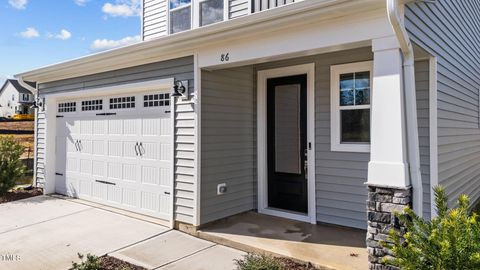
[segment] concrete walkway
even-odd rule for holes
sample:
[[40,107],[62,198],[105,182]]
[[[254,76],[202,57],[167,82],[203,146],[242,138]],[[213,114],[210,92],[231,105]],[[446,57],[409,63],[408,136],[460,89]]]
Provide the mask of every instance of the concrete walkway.
[[[73,261],[78,261],[77,253],[101,255],[109,254],[143,266],[149,269],[190,269],[194,270],[211,269],[235,269],[233,259],[239,258],[244,254],[239,251],[221,246],[174,231],[146,219],[142,220],[128,215],[116,213],[109,208],[72,199],[68,200],[46,196],[41,196],[33,198],[4,204],[0,204],[0,270],[34,270],[38,269],[47,270],[65,270],[70,268]],[[222,259],[215,259],[216,264],[212,265],[212,258],[218,258]]]
[[316,225],[275,217],[248,212],[217,221],[197,232],[199,237],[249,252],[269,253],[273,255],[288,257],[312,263],[322,268],[329,269],[363,270],[368,268],[368,256],[365,244],[366,231],[325,225]]

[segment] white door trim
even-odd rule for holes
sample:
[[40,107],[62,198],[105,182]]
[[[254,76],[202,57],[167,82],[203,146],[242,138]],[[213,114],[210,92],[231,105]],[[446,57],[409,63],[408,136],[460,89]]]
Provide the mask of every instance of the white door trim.
[[[259,213],[277,216],[316,224],[315,178],[315,63],[308,64],[258,71],[257,90],[257,156],[258,154],[257,165],[258,179],[257,183],[258,193],[258,209]],[[307,74],[307,148],[310,143],[311,147],[308,150],[308,215],[273,209],[268,207],[267,154],[267,134],[266,130],[267,118],[266,108],[267,102],[267,79],[281,77],[297,75]]]

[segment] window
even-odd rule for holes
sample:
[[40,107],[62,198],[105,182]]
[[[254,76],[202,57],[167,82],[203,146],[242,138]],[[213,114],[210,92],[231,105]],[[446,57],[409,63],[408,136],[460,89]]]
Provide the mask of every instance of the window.
[[76,112],[76,102],[67,102],[63,103],[59,103],[58,106],[58,111],[59,113],[72,112]]
[[171,34],[180,32],[191,29],[192,21],[192,8],[191,0],[170,0],[170,32]]
[[103,100],[101,99],[97,99],[99,100],[90,100],[82,101],[81,103],[82,111],[95,111],[102,110],[103,108]]
[[224,0],[200,0],[199,5],[200,26],[205,26],[214,23],[219,22],[224,20]]
[[170,95],[167,93],[163,94],[154,94],[144,95],[144,107],[153,107],[170,106]]
[[371,88],[372,76],[372,62],[363,62],[359,63],[333,66],[331,68],[331,151],[359,152],[370,152],[370,117],[372,86]]
[[110,98],[110,103],[109,108],[112,109],[124,109],[135,108],[135,96],[130,96],[132,97],[126,97]]

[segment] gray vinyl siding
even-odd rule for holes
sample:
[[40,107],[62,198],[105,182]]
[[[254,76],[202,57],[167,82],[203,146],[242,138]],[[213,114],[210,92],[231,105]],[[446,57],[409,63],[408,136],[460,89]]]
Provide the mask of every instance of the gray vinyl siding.
[[147,40],[167,35],[168,33],[168,0],[143,0],[143,10],[142,23],[143,39]]
[[[186,57],[177,59],[134,67],[97,74],[47,83],[43,83],[39,85],[39,94],[46,95],[53,93],[79,91],[90,88],[112,86],[130,83],[142,82],[166,78],[174,78],[178,80],[189,80],[190,92],[193,92],[194,79],[193,57]],[[175,151],[175,176],[174,180],[175,190],[175,220],[192,224],[193,222],[193,212],[195,193],[194,185],[195,177],[195,130],[195,112],[193,103],[189,102],[185,102],[178,99],[175,105],[175,143],[174,147]],[[37,180],[44,179],[43,169],[44,165],[44,153],[41,149],[45,149],[45,127],[44,114],[40,113],[38,118],[37,133]]]
[[229,18],[232,19],[244,16],[250,14],[250,9],[249,0],[228,0],[229,6]]
[[429,61],[418,61],[415,65],[415,69],[417,104],[417,110],[420,153],[421,172],[423,185],[423,209],[424,217],[428,219],[431,217],[430,192],[431,192],[430,181],[430,134],[429,99]]
[[[207,222],[254,208],[256,204],[256,96],[256,83],[252,85],[251,67],[239,68],[202,73],[202,161],[201,224]],[[365,185],[370,153],[332,152],[330,142],[330,66],[333,65],[372,60],[373,56],[370,47],[352,50],[293,59],[256,65],[254,74],[260,70],[310,63],[316,64],[315,88],[316,194],[317,221],[321,222],[366,229],[366,211],[367,189]],[[417,65],[418,104],[421,156],[421,167],[424,184],[424,189],[428,190],[429,182],[429,138],[428,65],[421,61]],[[216,196],[216,184],[228,182],[230,195]],[[424,205],[429,206],[429,193],[426,191]],[[251,192],[252,185],[254,193]]]
[[480,11],[480,3],[476,0],[439,0],[434,3],[415,3],[409,4],[406,10],[406,25],[413,41],[437,57],[438,65],[437,81],[438,125],[438,178],[439,184],[445,187],[449,196],[450,205],[455,205],[456,198],[462,193],[471,196],[472,202],[477,201],[480,197],[480,140],[479,115],[480,62],[480,19],[478,15]]
[[[254,84],[254,74],[252,66],[208,72],[210,71],[202,71],[202,110],[201,114],[202,122],[201,129],[202,139],[201,154],[202,158],[201,165],[201,224],[256,208],[255,198],[256,188],[256,113],[255,105],[256,95]],[[228,192],[223,195],[217,195],[217,184],[227,183]]]

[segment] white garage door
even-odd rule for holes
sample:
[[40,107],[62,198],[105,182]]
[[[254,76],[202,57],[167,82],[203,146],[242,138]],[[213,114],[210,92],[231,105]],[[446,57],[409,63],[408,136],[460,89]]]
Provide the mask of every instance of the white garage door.
[[56,181],[56,192],[164,219],[171,220],[172,188],[173,181],[172,166],[173,153],[172,124],[170,109],[170,95],[165,92],[148,93],[114,96],[59,102],[57,110]]

